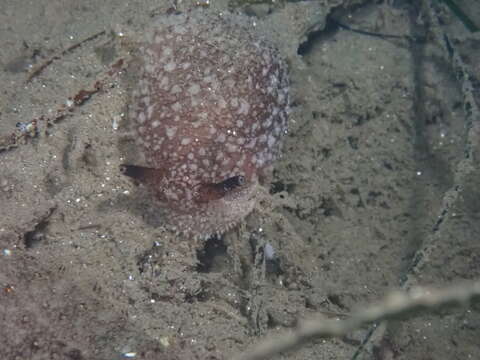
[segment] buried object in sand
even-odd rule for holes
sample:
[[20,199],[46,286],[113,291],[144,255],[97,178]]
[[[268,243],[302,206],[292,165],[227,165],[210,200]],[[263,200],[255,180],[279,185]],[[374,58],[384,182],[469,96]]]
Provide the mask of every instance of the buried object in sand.
[[253,210],[258,195],[259,183],[281,152],[282,137],[286,134],[289,108],[289,83],[286,65],[276,48],[258,33],[248,17],[226,13],[216,15],[194,12],[164,16],[153,25],[140,45],[138,78],[132,94],[129,115],[135,128],[137,146],[142,155],[141,164],[122,165],[123,172],[146,186],[167,211],[166,222],[177,230],[197,237],[224,232],[235,225]]

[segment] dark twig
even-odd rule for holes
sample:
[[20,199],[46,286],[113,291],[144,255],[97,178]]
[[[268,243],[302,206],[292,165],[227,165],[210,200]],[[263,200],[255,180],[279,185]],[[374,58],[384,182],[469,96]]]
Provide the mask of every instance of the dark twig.
[[36,77],[47,67],[51,64],[56,60],[60,59],[67,54],[86,43],[95,39],[105,34],[107,32],[104,30],[92,35],[81,41],[70,46],[59,53],[54,55],[36,67],[31,70],[27,78],[27,83],[32,81],[32,79]]

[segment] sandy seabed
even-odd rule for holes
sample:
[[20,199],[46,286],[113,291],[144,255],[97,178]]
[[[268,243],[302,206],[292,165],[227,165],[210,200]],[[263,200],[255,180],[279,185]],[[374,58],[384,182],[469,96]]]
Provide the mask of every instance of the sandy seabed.
[[[440,286],[480,277],[478,166],[467,173],[445,218],[437,225],[447,191],[457,183],[458,165],[465,153],[465,118],[462,89],[443,50],[430,33],[427,20],[405,1],[391,1],[378,4],[362,1],[291,2],[278,5],[216,2],[206,12],[235,8],[252,16],[269,31],[290,63],[293,108],[283,156],[276,162],[271,184],[266,184],[268,194],[241,226],[222,236],[198,243],[175,235],[162,227],[162,219],[149,204],[147,195],[119,173],[119,166],[128,155],[125,135],[129,77],[128,68],[116,77],[106,75],[119,58],[127,58],[144,26],[172,6],[164,1],[102,1],[2,0],[0,7],[0,149],[0,354],[2,359],[121,359],[131,355],[138,359],[229,359],[264,336],[294,327],[297,320],[318,315],[342,318],[354,309],[378,300],[393,289],[399,289],[407,276],[413,284]],[[480,316],[478,305],[390,323],[383,335],[356,358],[371,359],[467,359],[479,356]],[[287,359],[352,359],[370,330],[366,327],[340,339],[319,340],[278,358]],[[474,75],[479,73],[479,37],[467,31],[459,19],[444,9],[442,13],[443,27]],[[82,90],[91,90],[98,79],[106,79],[104,88],[64,117],[57,119],[56,111]],[[7,147],[18,122],[26,123],[38,118],[38,134]],[[416,37],[420,41],[375,36],[344,30],[325,20],[328,14],[350,27],[374,33]],[[419,271],[411,273],[412,258],[427,245],[429,255]],[[473,18],[480,19],[480,5],[465,0],[456,2]],[[28,68],[36,68],[49,59],[55,59],[28,83]],[[111,30],[125,32],[125,37],[112,40]],[[194,2],[179,3],[180,11],[194,7]],[[71,47],[96,34],[100,34],[78,47]]]

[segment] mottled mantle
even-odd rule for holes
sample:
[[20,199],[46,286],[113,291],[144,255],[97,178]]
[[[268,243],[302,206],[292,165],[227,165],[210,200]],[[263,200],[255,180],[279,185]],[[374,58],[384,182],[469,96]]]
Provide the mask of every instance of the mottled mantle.
[[257,33],[252,20],[244,16],[228,14],[212,15],[200,11],[162,17],[151,27],[139,49],[141,65],[130,108],[130,117],[135,124],[137,143],[146,163],[124,167],[125,173],[143,182],[170,211],[167,221],[179,231],[199,236],[223,232],[243,219],[254,207],[258,189],[258,182],[281,151],[281,140],[287,129],[287,117],[289,109],[288,77],[285,63],[271,44]]

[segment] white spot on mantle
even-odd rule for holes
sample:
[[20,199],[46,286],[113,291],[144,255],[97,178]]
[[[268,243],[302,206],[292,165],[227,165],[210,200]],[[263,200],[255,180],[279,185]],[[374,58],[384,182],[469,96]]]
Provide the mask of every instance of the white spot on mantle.
[[177,127],[167,127],[166,129],[166,133],[167,137],[171,140],[174,137],[177,130]]

